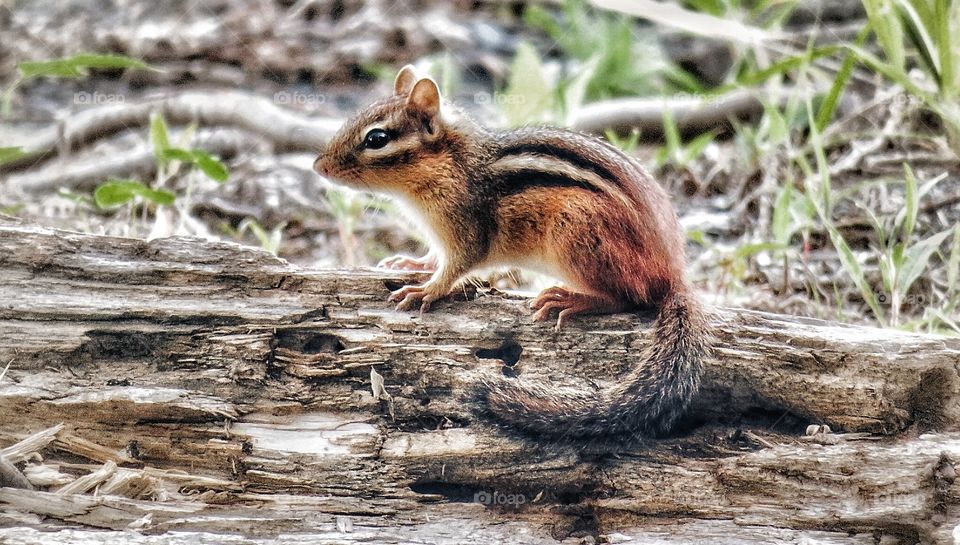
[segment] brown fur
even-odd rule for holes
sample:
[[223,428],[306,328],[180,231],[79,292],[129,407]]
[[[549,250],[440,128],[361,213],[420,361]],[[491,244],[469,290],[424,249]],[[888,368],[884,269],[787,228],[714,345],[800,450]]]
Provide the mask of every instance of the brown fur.
[[[317,171],[352,187],[383,192],[399,198],[421,217],[439,251],[439,269],[425,285],[404,287],[390,296],[404,310],[419,304],[424,312],[471,270],[488,265],[514,264],[542,270],[562,279],[569,287],[546,289],[533,303],[538,320],[559,309],[558,327],[572,314],[655,306],[661,308],[655,328],[657,340],[635,370],[613,389],[595,394],[558,392],[513,380],[489,379],[477,384],[477,395],[495,416],[520,428],[555,435],[601,435],[634,431],[650,434],[665,433],[684,411],[699,384],[701,361],[707,351],[705,322],[686,280],[683,233],[667,194],[636,161],[593,137],[552,128],[529,128],[493,135],[440,98],[436,85],[405,68],[397,77],[395,95],[370,106],[344,125],[315,164]],[[379,150],[365,146],[366,133],[386,130],[391,140]]]

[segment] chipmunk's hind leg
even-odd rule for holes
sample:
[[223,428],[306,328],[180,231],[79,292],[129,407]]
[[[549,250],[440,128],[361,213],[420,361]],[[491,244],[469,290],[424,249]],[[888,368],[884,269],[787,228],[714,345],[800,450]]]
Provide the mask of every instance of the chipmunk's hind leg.
[[623,310],[627,307],[624,303],[613,298],[576,292],[560,287],[553,287],[543,290],[529,305],[536,310],[533,316],[534,321],[547,321],[555,308],[560,310],[557,318],[556,329],[560,330],[570,317],[579,314],[598,314],[615,313]]

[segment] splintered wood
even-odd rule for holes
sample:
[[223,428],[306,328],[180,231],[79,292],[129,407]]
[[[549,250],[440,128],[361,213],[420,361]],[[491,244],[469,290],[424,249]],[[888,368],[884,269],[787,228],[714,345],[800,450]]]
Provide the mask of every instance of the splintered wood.
[[648,343],[649,316],[584,317],[560,332],[530,321],[522,298],[492,293],[442,302],[429,314],[397,312],[384,300],[389,290],[418,278],[393,272],[302,270],[264,253],[237,245],[176,238],[148,242],[63,232],[0,220],[0,364],[11,362],[0,383],[0,456],[7,463],[0,492],[0,541],[35,543],[127,542],[306,543],[751,543],[950,543],[960,532],[960,491],[955,468],[960,455],[960,340],[730,309],[715,309],[716,347],[698,401],[675,438],[629,443],[552,441],[518,435],[491,425],[463,395],[477,375],[509,370],[527,380],[594,391],[617,380]]

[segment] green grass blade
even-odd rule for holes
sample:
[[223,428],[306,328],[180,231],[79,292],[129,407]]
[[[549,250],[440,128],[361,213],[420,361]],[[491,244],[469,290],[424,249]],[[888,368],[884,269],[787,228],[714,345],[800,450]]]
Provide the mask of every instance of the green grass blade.
[[817,191],[820,202],[819,202],[825,222],[832,222],[832,209],[833,201],[831,191],[832,184],[829,167],[820,132],[816,129],[811,98],[807,95],[806,100],[808,120],[811,128],[809,138],[816,159],[817,169],[820,176],[820,185]]
[[[852,75],[856,60],[854,53],[847,51],[834,81],[828,93],[824,98],[817,113],[816,126],[818,131],[823,132],[835,114],[839,100],[849,81]],[[861,30],[856,39],[855,44],[861,48],[870,32],[870,25],[868,24]]]
[[20,159],[31,154],[24,151],[22,147],[16,146],[18,147],[0,147],[0,165],[6,164]]
[[645,0],[591,0],[594,5],[601,8],[621,12],[625,14],[642,18],[658,24],[679,29],[693,34],[706,36],[713,39],[725,39],[740,43],[753,44],[762,43],[776,37],[776,33],[741,23],[735,19],[718,17],[705,13],[688,10],[678,4]]
[[934,31],[940,59],[941,81],[941,93],[945,99],[950,100],[958,95],[960,84],[957,72],[960,68],[960,51],[954,51],[954,47],[960,47],[960,44],[954,46],[955,34],[951,27],[956,31],[960,31],[960,16],[952,5],[953,0],[934,0],[935,8],[934,22],[936,26]]
[[679,129],[670,109],[664,109],[662,117],[663,117],[664,138],[669,160],[673,160],[678,159],[679,151],[682,147],[682,143]]
[[152,69],[149,65],[135,58],[119,55],[80,54],[66,58],[35,61],[24,61],[17,64],[17,68],[23,79],[45,76],[72,78],[85,76],[89,68],[117,68]]
[[75,78],[84,76],[87,73],[80,67],[75,65],[68,60],[58,59],[53,60],[37,61],[22,61],[16,65],[22,79],[27,79],[44,76],[67,78]]
[[865,65],[903,87],[906,91],[919,97],[929,103],[933,102],[929,93],[914,83],[909,76],[903,69],[902,66],[898,68],[895,64],[882,61],[873,54],[862,48],[852,44],[845,44],[843,47],[853,52],[858,58]]
[[849,246],[836,228],[827,220],[820,217],[828,231],[832,243],[839,255],[843,266],[866,302],[881,323],[886,323],[885,314],[877,299],[876,295],[866,279],[864,272]]
[[771,225],[772,232],[775,242],[784,246],[788,244],[793,232],[791,218],[791,204],[794,190],[793,183],[788,182],[783,187],[775,202],[773,210]]
[[954,229],[954,233],[951,252],[948,264],[947,271],[948,280],[947,281],[947,291],[948,297],[952,297],[954,293],[958,293],[958,275],[960,275],[960,224],[957,224]]
[[897,214],[895,222],[900,229],[902,234],[900,238],[904,243],[908,243],[913,232],[916,223],[919,197],[917,189],[917,180],[912,170],[908,164],[904,163],[903,167],[905,176],[905,207]]
[[714,140],[717,134],[717,130],[712,130],[710,131],[699,135],[690,140],[686,146],[684,153],[684,159],[686,163],[691,162],[700,156],[704,151]]
[[898,275],[898,288],[902,294],[906,294],[910,287],[921,274],[926,270],[930,257],[937,251],[944,240],[953,232],[955,228],[949,228],[925,239],[911,246],[905,250],[902,267]]
[[168,129],[163,116],[158,113],[152,113],[150,121],[150,139],[153,145],[154,156],[159,160],[169,159],[165,156],[165,152],[171,148],[169,140],[169,136]]
[[898,72],[905,73],[905,63],[906,57],[903,39],[903,31],[899,16],[892,6],[892,0],[862,0],[867,14],[869,22],[886,57],[892,68]]
[[903,25],[911,42],[929,71],[940,88],[942,85],[939,54],[936,46],[927,30],[927,24],[933,25],[932,16],[924,6],[926,0],[922,0],[916,3],[927,17],[922,17],[919,11],[908,0],[895,0],[903,21]]
[[820,58],[833,56],[843,49],[840,45],[830,45],[829,46],[815,47],[808,50],[801,54],[788,57],[777,62],[764,69],[752,72],[747,72],[739,76],[737,83],[740,86],[755,86],[765,82],[772,77],[784,74],[805,66]]

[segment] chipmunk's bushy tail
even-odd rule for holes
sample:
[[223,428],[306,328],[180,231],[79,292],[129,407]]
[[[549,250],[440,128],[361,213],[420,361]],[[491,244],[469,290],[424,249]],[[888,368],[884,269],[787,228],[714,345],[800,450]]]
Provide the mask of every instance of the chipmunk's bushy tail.
[[669,295],[660,309],[654,326],[655,338],[639,365],[622,378],[621,382],[608,390],[591,394],[563,392],[506,378],[484,379],[479,381],[477,395],[496,418],[520,430],[554,436],[585,437],[611,436],[628,433],[650,436],[662,435],[668,432],[687,408],[699,385],[703,359],[708,351],[708,332],[706,322],[697,300],[692,294],[684,292]]

